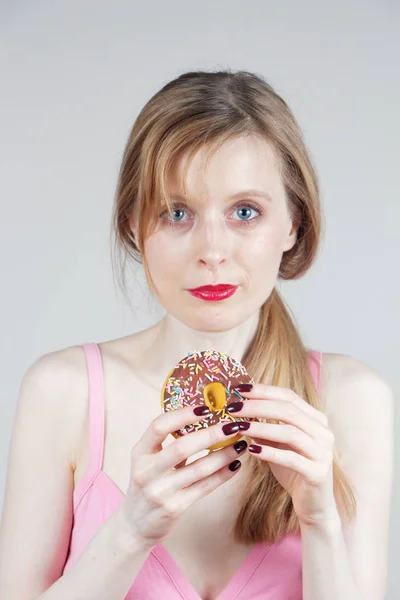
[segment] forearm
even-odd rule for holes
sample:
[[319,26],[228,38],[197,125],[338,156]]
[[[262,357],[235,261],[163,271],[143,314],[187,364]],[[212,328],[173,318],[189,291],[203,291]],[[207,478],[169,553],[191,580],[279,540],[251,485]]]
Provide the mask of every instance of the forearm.
[[144,550],[129,534],[121,512],[117,511],[113,514],[92,539],[74,564],[44,593],[37,600],[123,600],[133,583],[138,573],[149,553],[149,549]]
[[351,571],[339,516],[333,521],[328,521],[320,526],[305,526],[301,525],[302,553],[303,600],[356,600],[363,600],[355,584]]

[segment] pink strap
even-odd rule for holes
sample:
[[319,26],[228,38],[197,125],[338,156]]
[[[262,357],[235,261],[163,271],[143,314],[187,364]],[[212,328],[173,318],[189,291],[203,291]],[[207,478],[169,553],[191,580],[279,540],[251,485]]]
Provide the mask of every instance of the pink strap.
[[86,343],[82,345],[84,349],[87,363],[89,387],[89,456],[88,474],[91,481],[97,476],[98,472],[102,469],[104,445],[104,429],[105,413],[104,390],[102,360],[100,350],[96,343]]
[[[94,479],[102,468],[103,462],[104,445],[105,413],[104,386],[102,360],[100,349],[96,343],[82,343],[84,349],[87,363],[89,391],[89,463],[86,476],[90,482]],[[309,352],[309,364],[318,392],[320,389],[320,370],[322,358],[322,353],[318,351],[313,350]]]

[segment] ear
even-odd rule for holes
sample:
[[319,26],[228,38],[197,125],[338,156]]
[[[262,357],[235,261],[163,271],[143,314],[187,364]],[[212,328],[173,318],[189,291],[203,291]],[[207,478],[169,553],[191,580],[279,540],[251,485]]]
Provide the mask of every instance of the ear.
[[298,231],[301,221],[300,216],[297,214],[291,218],[291,228],[284,245],[283,251],[286,252],[293,248],[297,241],[298,235]]

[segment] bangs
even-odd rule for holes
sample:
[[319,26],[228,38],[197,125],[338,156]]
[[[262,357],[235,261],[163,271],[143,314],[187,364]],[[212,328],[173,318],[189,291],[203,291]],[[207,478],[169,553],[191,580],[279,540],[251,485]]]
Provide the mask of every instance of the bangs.
[[[205,150],[203,161],[203,172],[204,174],[211,159],[216,152],[225,142],[238,136],[243,135],[244,131],[221,130],[212,134],[206,131],[199,132],[199,125],[196,124],[192,131],[187,131],[183,139],[181,130],[175,132],[163,140],[152,162],[154,168],[152,174],[149,171],[142,173],[142,180],[145,184],[138,200],[138,221],[141,225],[139,237],[142,247],[145,241],[156,229],[161,211],[166,208],[171,216],[173,209],[173,202],[170,197],[171,191],[168,182],[170,173],[183,154],[187,153],[182,182],[185,197],[187,197],[187,174],[195,154],[201,150]],[[189,144],[186,139],[192,139]]]

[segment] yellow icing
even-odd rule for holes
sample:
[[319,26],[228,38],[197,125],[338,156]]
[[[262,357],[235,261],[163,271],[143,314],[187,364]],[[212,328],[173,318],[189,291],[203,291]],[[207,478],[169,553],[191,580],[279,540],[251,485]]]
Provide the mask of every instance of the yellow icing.
[[204,386],[203,393],[204,399],[206,404],[210,410],[215,411],[222,409],[226,403],[226,396],[225,389],[222,383],[218,382],[213,382]]

